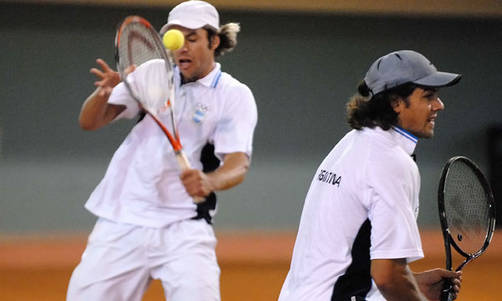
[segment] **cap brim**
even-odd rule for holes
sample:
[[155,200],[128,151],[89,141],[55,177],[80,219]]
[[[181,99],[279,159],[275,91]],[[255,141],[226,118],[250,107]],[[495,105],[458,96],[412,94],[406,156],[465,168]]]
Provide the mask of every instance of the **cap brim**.
[[416,81],[413,81],[413,83],[424,86],[429,87],[442,87],[451,86],[457,84],[460,80],[462,76],[461,74],[457,74],[445,72],[437,72],[435,73],[430,75]]
[[193,30],[197,30],[196,29],[208,27],[216,31],[218,31],[218,29],[211,25],[197,22],[192,22],[177,20],[170,20],[168,23],[163,26],[162,27],[159,32],[161,35],[167,32],[170,26],[178,26]]
[[162,35],[168,31],[168,26],[170,25],[166,24],[162,26],[159,32],[161,35]]

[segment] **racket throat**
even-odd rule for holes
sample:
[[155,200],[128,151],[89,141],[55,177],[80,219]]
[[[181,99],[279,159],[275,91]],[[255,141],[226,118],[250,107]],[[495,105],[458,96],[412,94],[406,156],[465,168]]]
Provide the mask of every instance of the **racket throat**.
[[189,163],[188,159],[183,151],[179,150],[180,151],[175,151],[175,155],[181,169],[183,171],[190,169],[191,169],[190,163]]

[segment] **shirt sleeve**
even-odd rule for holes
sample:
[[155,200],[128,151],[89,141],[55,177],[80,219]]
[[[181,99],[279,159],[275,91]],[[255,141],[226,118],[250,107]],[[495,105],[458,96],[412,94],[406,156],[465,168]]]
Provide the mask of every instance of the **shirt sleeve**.
[[126,109],[120,113],[117,117],[115,117],[114,121],[124,118],[131,119],[136,117],[140,111],[139,105],[137,103],[130,95],[128,91],[123,82],[122,82],[115,86],[110,95],[108,102],[110,104],[121,105],[125,105]]
[[388,259],[407,258],[407,263],[424,257],[423,253],[420,236],[413,207],[414,198],[418,198],[418,191],[419,187],[415,187],[415,178],[414,171],[393,161],[394,164],[387,165],[385,169],[378,168],[379,164],[370,166],[369,173],[369,181],[370,185],[369,194],[369,217],[372,226],[370,255],[371,259]]
[[217,125],[213,136],[213,140],[215,147],[215,153],[221,161],[224,154],[238,152],[244,152],[251,158],[252,150],[253,135],[257,120],[257,109],[253,94],[247,86],[243,85],[230,91],[223,110],[221,118]]
[[[165,89],[168,79],[168,74],[165,68],[165,62],[160,59],[154,59],[146,62],[137,67],[135,71],[128,75],[127,80],[135,95],[141,100],[144,108],[149,109],[154,112],[158,109],[158,105],[168,98],[169,89]],[[108,101],[109,104],[125,105],[126,109],[114,119],[126,118],[131,119],[137,116],[141,110],[136,100],[133,99],[124,83],[120,82],[113,90]]]

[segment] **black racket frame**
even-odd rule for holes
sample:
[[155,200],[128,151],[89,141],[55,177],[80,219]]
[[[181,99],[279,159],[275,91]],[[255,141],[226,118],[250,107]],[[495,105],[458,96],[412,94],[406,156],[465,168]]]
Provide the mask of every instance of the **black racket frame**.
[[[480,256],[486,250],[490,243],[495,229],[496,217],[495,200],[490,186],[486,178],[478,166],[470,159],[464,156],[456,156],[449,159],[442,171],[438,191],[438,205],[439,215],[444,243],[446,256],[446,269],[452,270],[452,263],[451,246],[461,255],[465,258],[464,262],[459,265],[455,271],[460,271],[466,264]],[[487,201],[489,205],[488,212],[488,228],[484,243],[478,251],[470,254],[462,250],[456,243],[451,234],[446,216],[444,194],[445,196],[445,189],[446,181],[450,167],[454,163],[460,161],[465,163],[474,173],[482,186]],[[446,300],[452,300],[450,292],[452,288],[451,283],[444,286],[441,301]]]

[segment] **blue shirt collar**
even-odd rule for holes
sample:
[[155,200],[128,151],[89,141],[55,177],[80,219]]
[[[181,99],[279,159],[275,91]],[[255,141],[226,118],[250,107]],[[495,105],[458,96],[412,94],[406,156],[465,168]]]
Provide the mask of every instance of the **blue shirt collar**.
[[417,143],[418,142],[418,138],[406,130],[398,126],[393,126],[389,131],[391,132],[396,141],[409,155],[413,154],[414,151]]

